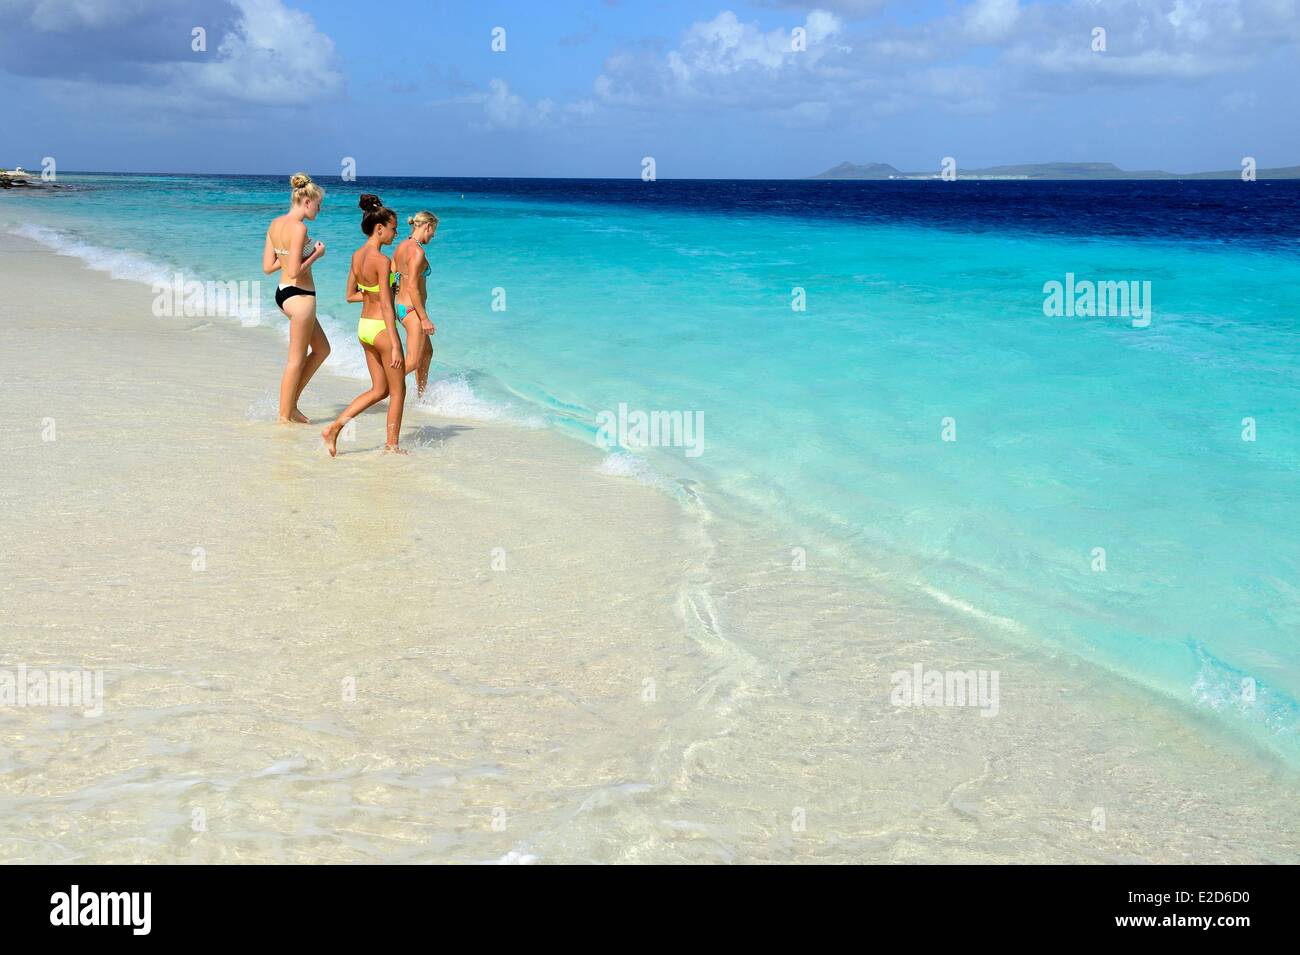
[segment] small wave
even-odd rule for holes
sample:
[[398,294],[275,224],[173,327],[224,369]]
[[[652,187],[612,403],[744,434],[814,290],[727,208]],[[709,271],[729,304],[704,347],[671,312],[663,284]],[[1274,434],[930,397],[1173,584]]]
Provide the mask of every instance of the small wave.
[[278,420],[279,407],[278,402],[278,394],[275,390],[268,388],[262,395],[251,403],[246,413],[246,419],[250,422],[273,422]]
[[668,481],[658,474],[646,460],[628,452],[619,451],[607,454],[602,460],[598,468],[599,473],[609,476],[630,478],[644,485],[663,490],[673,490]]
[[546,424],[541,418],[517,416],[505,405],[492,402],[476,394],[467,378],[463,374],[431,381],[424,397],[414,405],[417,409],[443,417],[482,421],[501,421],[532,428],[542,428]]
[[1296,745],[1295,737],[1300,727],[1300,705],[1278,690],[1208,653],[1202,645],[1196,644],[1192,647],[1199,661],[1199,670],[1190,690],[1195,706],[1221,713],[1233,713],[1250,723],[1261,727],[1276,737],[1285,737],[1288,745]]
[[175,270],[161,263],[130,252],[99,247],[52,228],[36,224],[28,223],[9,229],[11,234],[32,240],[53,249],[56,253],[80,259],[91,269],[108,273],[112,278],[138,282],[151,285],[170,282]]
[[927,584],[921,584],[920,589],[933,599],[945,606],[958,611],[984,623],[996,626],[1006,630],[1021,634],[1025,633],[1025,628],[1015,620],[985,611],[967,602]]
[[188,275],[177,267],[133,252],[94,245],[66,232],[36,223],[27,223],[9,229],[10,234],[37,242],[50,248],[58,254],[79,259],[88,269],[106,273],[112,278],[169,290],[169,294],[177,295],[174,308],[178,311],[184,310],[185,317],[220,316],[238,320],[245,327],[260,325],[270,312],[260,304],[260,294],[252,295],[252,288],[261,291],[262,282],[250,283],[248,301],[240,294],[231,299],[227,294],[230,283],[223,282],[207,284],[196,275]]

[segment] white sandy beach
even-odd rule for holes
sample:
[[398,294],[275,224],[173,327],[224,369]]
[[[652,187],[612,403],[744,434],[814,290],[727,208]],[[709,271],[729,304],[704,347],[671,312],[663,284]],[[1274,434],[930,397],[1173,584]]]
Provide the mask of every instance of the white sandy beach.
[[[807,572],[791,572],[788,545],[742,523],[692,511],[658,490],[599,472],[600,452],[546,431],[408,413],[404,457],[382,455],[383,405],[364,416],[335,461],[322,451],[317,427],[278,426],[271,420],[284,347],[275,332],[215,319],[154,318],[147,286],[109,279],[31,242],[0,234],[0,390],[6,406],[0,486],[0,667],[85,668],[104,672],[104,714],[45,707],[0,708],[0,862],[752,862],[1296,862],[1300,856],[1295,772],[1197,717],[1081,663],[988,645],[937,617],[922,635],[857,578],[839,574],[810,546]],[[924,664],[1001,672],[1000,712],[891,706],[890,673]],[[330,418],[362,387],[322,371],[301,404],[312,419]]]
[[[540,431],[412,417],[406,458],[382,455],[383,407],[359,420],[356,440],[328,459],[315,427],[281,427],[255,407],[278,381],[283,345],[276,335],[215,320],[154,318],[147,287],[109,279],[5,236],[0,268],[21,294],[3,305],[4,397],[15,404],[5,425],[3,662],[104,669],[107,702],[98,720],[47,709],[3,712],[0,817],[4,861],[497,859],[519,841],[516,819],[544,809],[554,797],[628,774],[639,749],[654,746],[662,712],[696,688],[673,609],[680,560],[678,507],[650,489],[595,473],[591,453]],[[335,414],[361,387],[322,373],[302,405],[315,418]],[[638,704],[642,680],[656,674],[661,709]],[[191,811],[206,810],[208,832],[192,832]],[[343,702],[342,682],[355,679],[356,702]],[[490,828],[497,808],[508,812],[505,832]],[[42,441],[43,420],[54,419],[56,441]],[[206,570],[194,571],[195,547],[204,548]]]

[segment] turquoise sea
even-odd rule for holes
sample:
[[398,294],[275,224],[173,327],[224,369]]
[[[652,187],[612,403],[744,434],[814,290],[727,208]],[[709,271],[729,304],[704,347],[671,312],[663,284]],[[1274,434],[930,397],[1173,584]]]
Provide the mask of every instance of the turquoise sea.
[[[346,183],[324,178],[325,207],[310,233],[329,247],[315,274],[335,373],[364,375],[353,306],[342,298],[349,254],[360,242],[358,193],[376,192],[401,218],[426,207],[442,219],[429,251],[437,381],[426,403],[439,414],[506,419],[595,443],[602,410],[680,411],[703,423],[698,457],[674,446],[612,452],[604,467],[753,522],[819,561],[850,569],[893,594],[900,606],[952,614],[997,639],[1071,653],[1220,721],[1293,761],[1300,751],[1300,183],[702,182],[374,179]],[[178,269],[189,279],[264,281],[261,308],[230,320],[282,326],[259,262],[265,223],[288,205],[287,176],[262,177],[69,175],[63,191],[2,197],[0,225],[125,279],[170,283]],[[1122,315],[1045,315],[1044,285],[1075,280],[1150,283],[1151,323],[1141,328]]]

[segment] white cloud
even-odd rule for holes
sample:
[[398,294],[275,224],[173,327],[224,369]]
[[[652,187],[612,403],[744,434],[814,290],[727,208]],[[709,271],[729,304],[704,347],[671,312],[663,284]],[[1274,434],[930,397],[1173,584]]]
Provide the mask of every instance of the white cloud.
[[[1018,37],[1004,48],[1003,64],[1025,69],[1028,83],[1035,76],[1069,81],[1076,90],[1089,84],[1190,81],[1218,76],[1245,69],[1273,50],[1300,42],[1300,9],[1290,0],[1109,0],[1103,3],[1076,1],[1024,9]],[[1091,50],[1092,28],[1105,28],[1108,46],[1103,53]]]
[[555,113],[555,102],[547,97],[530,104],[519,95],[511,93],[505,80],[494,78],[489,82],[489,90],[483,100],[488,127],[500,129],[516,129],[527,126],[545,126]]
[[808,15],[804,26],[806,49],[796,51],[793,30],[778,28],[764,34],[756,24],[742,23],[732,11],[722,11],[712,21],[695,23],[686,32],[680,48],[669,52],[667,59],[669,68],[680,81],[688,85],[698,76],[706,74],[731,74],[759,68],[771,72],[801,67],[805,60],[816,62],[826,52],[822,43],[841,29],[841,21],[834,14],[816,9]]
[[342,88],[342,77],[334,44],[330,37],[317,30],[309,14],[285,7],[279,0],[231,0],[243,15],[235,29],[224,38],[213,61],[197,63],[194,80],[198,89],[227,98],[270,104],[311,102]]
[[595,114],[595,104],[589,100],[560,103],[546,96],[531,102],[521,95],[511,91],[507,80],[492,77],[485,90],[478,90],[454,97],[436,101],[431,105],[438,107],[471,105],[481,107],[481,117],[470,121],[471,127],[479,131],[506,130],[543,130],[586,121]]
[[1018,0],[976,0],[962,11],[963,27],[967,35],[977,42],[985,43],[1001,41],[1009,36],[1020,18],[1020,11]]
[[619,53],[609,58],[593,85],[597,100],[606,105],[645,108],[673,107],[685,103],[707,106],[751,103],[758,108],[784,108],[818,100],[815,87],[824,79],[823,68],[848,50],[836,41],[844,23],[833,13],[814,9],[802,23],[803,44],[796,44],[792,27],[763,31],[756,23],[742,22],[733,11],[723,11],[710,20],[693,23],[683,34],[679,45],[660,57],[651,53]]
[[733,11],[722,11],[712,21],[694,23],[686,32],[680,48],[669,52],[667,59],[669,69],[685,85],[701,74],[732,74],[755,68],[773,71],[800,66],[803,58],[815,61],[823,54],[822,42],[840,30],[841,22],[834,14],[818,9],[808,14],[804,27],[806,49],[797,50],[793,31],[779,28],[765,33],[755,24],[741,22]]
[[[622,50],[609,57],[593,85],[595,102],[604,110],[747,113],[788,125],[812,126],[851,122],[853,116],[888,115],[926,107],[955,113],[989,111],[1006,102],[1039,100],[1046,92],[1076,92],[1091,85],[1189,82],[1243,68],[1279,47],[1300,42],[1300,17],[1295,0],[1056,0],[1028,5],[1012,0],[972,0],[949,14],[911,23],[897,22],[855,28],[835,12],[814,8],[805,18],[807,52],[792,50],[790,28],[766,29],[727,10],[688,26],[667,50]],[[1092,28],[1107,28],[1110,47],[1104,55],[1091,51]],[[993,62],[971,63],[969,53],[992,48]],[[792,5],[773,0],[767,6]]]
[[788,8],[802,10],[819,10],[831,12],[847,19],[859,19],[879,12],[888,4],[889,0],[809,0],[756,0],[753,6],[773,8]]
[[[1211,27],[1201,15],[1201,5],[1194,0],[1190,4],[1184,0],[1175,0],[1173,9],[1166,15],[1166,19],[1174,29],[1175,33],[1193,42],[1198,42],[1207,38]],[[1237,12],[1232,10],[1233,15]]]
[[[117,106],[219,107],[226,103],[295,105],[314,101],[343,88],[341,65],[332,39],[317,28],[310,14],[286,6],[281,0],[0,0],[0,18],[6,26],[0,37],[0,69],[56,83],[62,91],[83,86],[96,103],[110,98]],[[207,50],[192,50],[191,31],[198,26],[206,31]]]

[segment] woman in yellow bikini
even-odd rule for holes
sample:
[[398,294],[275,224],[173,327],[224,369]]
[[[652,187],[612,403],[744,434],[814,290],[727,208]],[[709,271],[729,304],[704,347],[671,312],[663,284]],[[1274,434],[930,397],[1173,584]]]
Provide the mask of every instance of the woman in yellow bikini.
[[384,398],[389,398],[385,451],[400,453],[399,440],[405,393],[405,364],[397,329],[393,299],[393,286],[396,277],[382,248],[394,240],[397,229],[395,213],[384,206],[378,197],[367,194],[360,197],[359,206],[364,212],[361,227],[369,239],[353,254],[346,289],[347,301],[362,301],[362,315],[358,327],[358,337],[361,341],[372,383],[372,387],[360,395],[321,433],[330,455],[335,456],[338,436],[348,422]]
[[431,335],[436,331],[426,312],[427,278],[431,271],[423,248],[435,236],[439,219],[429,211],[421,211],[407,219],[412,231],[410,236],[396,247],[393,256],[394,269],[400,277],[396,295],[396,315],[405,327],[407,344],[405,368],[407,375],[415,370],[417,378],[417,398],[423,398],[427,385],[432,355]]

